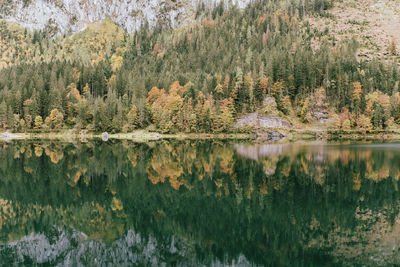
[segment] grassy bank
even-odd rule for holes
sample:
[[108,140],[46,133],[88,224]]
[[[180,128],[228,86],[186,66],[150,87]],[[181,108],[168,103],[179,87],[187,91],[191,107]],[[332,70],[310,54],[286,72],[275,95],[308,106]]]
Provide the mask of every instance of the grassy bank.
[[374,131],[367,133],[360,132],[360,131],[353,130],[351,131],[331,131],[327,133],[327,139],[330,140],[390,140],[395,141],[400,140],[400,132],[396,130],[378,131]]

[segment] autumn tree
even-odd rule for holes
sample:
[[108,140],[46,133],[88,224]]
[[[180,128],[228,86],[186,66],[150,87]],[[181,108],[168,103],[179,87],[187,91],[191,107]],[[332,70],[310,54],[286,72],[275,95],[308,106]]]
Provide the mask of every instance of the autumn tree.
[[268,94],[266,93],[270,94],[270,92],[268,90],[269,79],[266,77],[264,77],[260,79],[259,83],[259,87],[263,95]]
[[244,89],[246,90],[246,94],[245,94],[248,99],[249,106],[248,111],[249,111],[253,110],[255,106],[254,89],[254,83],[251,72],[249,72],[245,75],[244,80]]
[[371,131],[373,127],[372,123],[370,118],[363,114],[362,114],[358,117],[357,122],[357,128],[365,134],[366,133]]
[[233,112],[234,108],[233,99],[229,98],[230,99],[225,99],[220,101],[219,106],[219,110],[218,110],[214,112],[213,121],[213,131],[216,132],[224,132],[229,130],[232,125],[234,121]]
[[356,114],[360,111],[360,107],[362,91],[362,86],[360,82],[353,82],[353,92],[352,99],[353,103],[354,111]]
[[34,122],[34,129],[41,129],[41,128],[43,124],[43,120],[41,116],[36,116]]
[[63,121],[64,117],[62,113],[57,109],[52,109],[54,110],[51,110],[50,114],[45,120],[45,124],[51,129],[60,129],[63,125]]
[[394,37],[390,43],[389,48],[389,53],[392,55],[397,55],[397,47],[395,39],[394,40]]
[[304,101],[302,105],[299,114],[299,118],[300,116],[301,121],[307,123],[307,122],[311,122],[312,117],[310,113],[310,98],[307,97]]
[[127,131],[131,131],[138,127],[138,122],[137,107],[134,105],[132,105],[131,109],[129,111],[126,116],[127,120]]

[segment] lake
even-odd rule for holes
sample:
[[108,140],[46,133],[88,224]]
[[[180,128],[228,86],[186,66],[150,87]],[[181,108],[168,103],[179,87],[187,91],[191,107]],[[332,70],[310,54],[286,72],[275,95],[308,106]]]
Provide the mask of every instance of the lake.
[[144,266],[211,266],[383,266],[400,264],[400,195],[399,190],[400,168],[400,144],[349,143],[333,144],[306,143],[302,144],[269,144],[261,145],[223,141],[164,141],[140,144],[127,141],[92,141],[84,143],[47,142],[30,140],[0,144],[0,263],[4,265],[27,265]]

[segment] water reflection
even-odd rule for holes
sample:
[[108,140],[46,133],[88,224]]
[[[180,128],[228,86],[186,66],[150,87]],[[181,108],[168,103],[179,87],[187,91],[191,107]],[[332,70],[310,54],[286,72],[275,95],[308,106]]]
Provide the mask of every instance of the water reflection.
[[400,145],[363,145],[277,144],[269,145],[233,144],[225,142],[158,142],[146,144],[136,144],[128,141],[75,143],[22,141],[0,144],[0,262],[10,264],[49,263],[53,265],[77,264],[92,265],[111,263],[119,265],[216,265],[220,264],[313,266],[330,265],[381,265],[400,264],[400,224],[399,207]]

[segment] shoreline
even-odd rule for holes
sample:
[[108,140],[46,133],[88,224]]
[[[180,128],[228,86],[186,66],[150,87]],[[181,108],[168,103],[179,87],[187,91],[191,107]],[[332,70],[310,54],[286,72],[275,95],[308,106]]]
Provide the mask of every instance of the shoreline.
[[[285,142],[289,143],[301,140],[316,140],[326,142],[330,141],[373,140],[400,141],[400,132],[389,131],[364,134],[356,131],[344,132],[314,131],[310,129],[294,130],[287,131],[287,129],[263,129],[265,130],[285,133],[284,137],[278,140],[266,140],[269,142]],[[256,143],[261,142],[266,142],[261,139],[261,141],[256,138],[254,133],[187,133],[165,134],[154,132],[149,132],[145,130],[139,130],[129,133],[117,133],[108,135],[105,141],[112,140],[130,140],[136,142],[145,142],[172,139],[181,140],[209,140],[213,139],[218,140],[248,140]],[[47,140],[74,141],[78,140],[83,141],[95,139],[102,139],[102,133],[84,132],[79,132],[71,130],[56,132],[42,132],[20,133],[0,132],[0,141],[25,140]]]
[[[226,133],[222,134],[206,133],[193,133],[163,134],[155,132],[148,132],[143,130],[140,130],[129,133],[122,133],[108,134],[107,140],[131,140],[135,142],[141,142],[156,141],[166,139],[189,140],[214,139],[226,139],[247,140],[251,140],[251,134],[243,133]],[[61,132],[35,133],[0,133],[0,141],[25,140],[54,140],[67,141],[80,140],[82,141],[94,139],[102,139],[102,133],[85,133],[73,131],[65,131]]]

